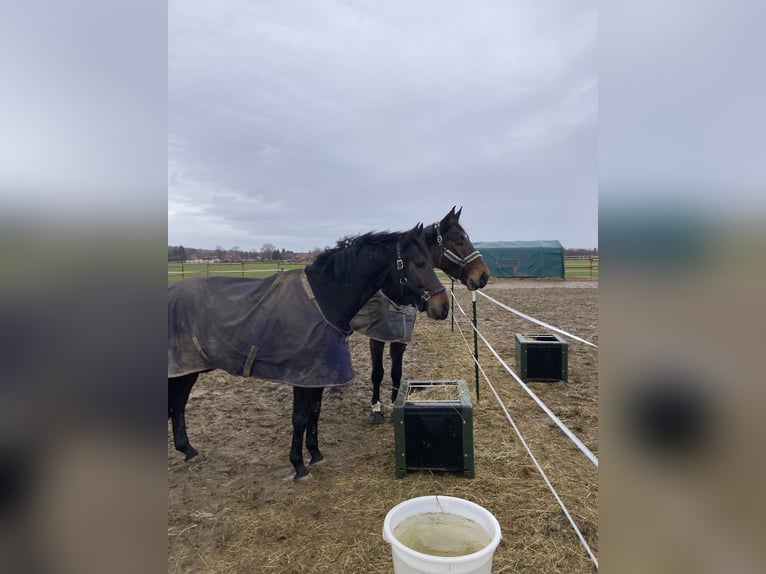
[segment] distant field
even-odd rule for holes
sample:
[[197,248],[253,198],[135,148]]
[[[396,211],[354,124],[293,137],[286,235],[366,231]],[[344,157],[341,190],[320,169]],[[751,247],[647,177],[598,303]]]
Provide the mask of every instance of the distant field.
[[[286,270],[301,268],[305,267],[306,263],[278,262],[248,262],[244,263],[168,263],[168,283],[184,278],[202,275],[212,275],[257,278],[265,278],[277,272],[280,268]],[[565,259],[565,278],[588,277],[598,277],[598,257],[592,261],[587,259]],[[438,269],[437,274],[443,281],[449,278]]]
[[248,262],[244,263],[168,263],[168,282],[170,283],[179,279],[202,275],[212,275],[255,278],[262,278],[267,277],[277,272],[281,269],[287,270],[305,267],[305,263],[275,262]]
[[565,278],[584,277],[592,276],[593,277],[598,277],[599,263],[598,256],[592,260],[587,258],[582,259],[578,258],[565,258]]

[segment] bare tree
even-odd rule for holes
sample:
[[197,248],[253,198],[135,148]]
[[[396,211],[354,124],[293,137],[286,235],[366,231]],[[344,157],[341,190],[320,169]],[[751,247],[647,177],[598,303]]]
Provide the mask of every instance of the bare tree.
[[276,249],[274,245],[270,243],[266,243],[261,246],[260,252],[260,256],[262,260],[272,260],[272,255],[275,249]]

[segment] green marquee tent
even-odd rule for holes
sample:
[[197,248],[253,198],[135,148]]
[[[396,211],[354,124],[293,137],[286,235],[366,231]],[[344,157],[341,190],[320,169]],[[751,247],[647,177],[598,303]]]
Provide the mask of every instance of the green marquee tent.
[[481,253],[493,277],[555,277],[564,278],[564,249],[558,240],[540,240],[538,241],[518,241],[480,242],[474,243],[474,247]]

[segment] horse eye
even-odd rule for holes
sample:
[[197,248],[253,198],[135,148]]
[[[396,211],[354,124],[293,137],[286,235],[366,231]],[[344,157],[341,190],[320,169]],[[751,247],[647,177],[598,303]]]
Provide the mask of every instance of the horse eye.
[[426,264],[425,261],[419,261],[415,263],[415,266],[419,269],[420,269],[424,268]]

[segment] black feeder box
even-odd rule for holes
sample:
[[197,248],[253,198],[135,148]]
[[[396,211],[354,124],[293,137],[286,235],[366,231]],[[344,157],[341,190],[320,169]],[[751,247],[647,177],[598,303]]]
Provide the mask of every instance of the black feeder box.
[[520,376],[524,381],[532,380],[549,381],[568,381],[568,344],[561,338],[554,334],[541,334],[533,335],[516,333],[515,363]]
[[473,410],[467,385],[464,380],[426,380],[403,382],[393,407],[392,419],[395,427],[395,444],[396,478],[402,478],[408,469],[434,469],[461,473],[468,478],[474,478],[473,425]]

